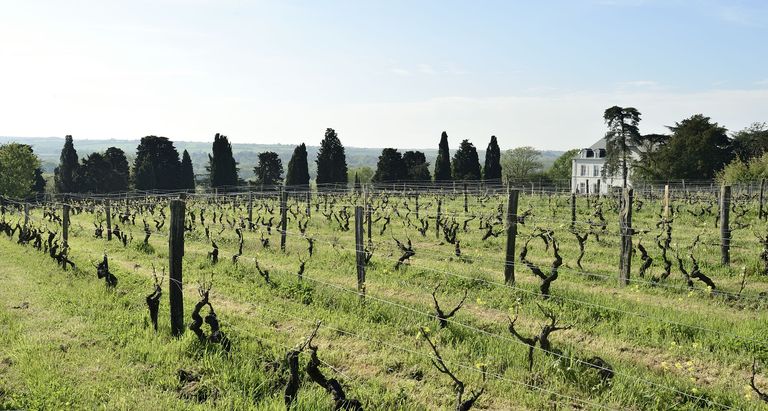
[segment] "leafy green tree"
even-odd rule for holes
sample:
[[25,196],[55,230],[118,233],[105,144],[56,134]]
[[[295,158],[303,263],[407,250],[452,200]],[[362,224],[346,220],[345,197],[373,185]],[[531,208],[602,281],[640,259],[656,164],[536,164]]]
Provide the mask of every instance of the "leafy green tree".
[[310,181],[308,166],[308,158],[306,146],[303,142],[295,148],[291,158],[288,163],[286,177],[286,186],[309,187],[309,179]]
[[746,162],[755,157],[759,157],[768,150],[768,127],[765,122],[759,123],[755,122],[748,127],[734,134],[733,139],[733,145],[734,153],[737,157]]
[[282,162],[275,152],[266,151],[258,154],[258,163],[254,168],[255,184],[261,185],[272,188],[275,186],[282,184],[282,179],[283,169]]
[[356,176],[362,184],[368,183],[372,182],[373,176],[375,172],[371,167],[365,166],[357,167],[348,169],[348,182],[352,184],[355,180]]
[[147,136],[142,138],[137,148],[137,153],[134,162],[134,171],[133,176],[135,188],[141,190],[151,190],[155,189],[166,190],[179,189],[181,186],[179,154],[171,141],[167,137]]
[[638,125],[640,121],[641,113],[633,107],[622,108],[616,105],[605,110],[603,118],[607,125],[608,130],[605,136],[606,142],[606,159],[603,171],[604,175],[615,175],[617,170],[621,172],[623,187],[627,187],[627,181],[629,166],[631,162],[631,148],[639,143],[640,137]]
[[670,136],[665,134],[647,134],[640,137],[639,152],[639,159],[632,162],[632,175],[633,181],[655,181],[663,179],[659,163],[658,151],[668,143]]
[[102,153],[95,152],[90,154],[82,160],[76,180],[81,192],[96,193],[105,193],[111,191],[108,185],[112,171],[112,166],[106,157]]
[[378,159],[377,168],[373,178],[373,182],[395,182],[405,180],[407,173],[406,165],[401,154],[396,149],[390,148],[384,148]]
[[443,130],[438,149],[438,155],[435,164],[435,168],[434,177],[435,181],[452,181],[452,171],[450,153],[447,133]]
[[717,173],[717,179],[722,182],[730,184],[737,183],[746,183],[764,178],[768,178],[768,152],[759,157],[754,157],[746,161],[736,158],[725,166],[722,170]]
[[0,195],[16,198],[24,198],[31,194],[33,185],[35,181],[35,170],[40,167],[40,161],[33,152],[31,146],[25,144],[13,143],[0,145]]
[[530,179],[540,173],[543,167],[541,160],[541,152],[532,147],[528,146],[524,146],[505,151],[502,157],[502,167],[505,180],[509,182],[516,181],[522,181]]
[[481,173],[479,159],[477,151],[473,144],[466,139],[461,142],[461,143],[459,148],[454,155],[452,162],[453,170],[453,180],[481,180]]
[[498,145],[496,136],[491,136],[491,139],[488,145],[485,156],[485,162],[483,170],[483,180],[500,180],[502,175],[501,162],[500,164],[501,156],[500,149]]
[[181,189],[190,190],[194,191],[196,186],[193,166],[191,158],[187,150],[185,149],[182,155],[182,160],[180,166],[181,179],[180,186]]
[[113,192],[128,191],[129,174],[129,163],[123,150],[115,147],[108,147],[104,154],[105,159],[110,163],[111,171],[106,179],[107,192]]
[[407,172],[406,179],[412,181],[431,181],[431,177],[429,169],[429,165],[423,152],[417,151],[406,151],[402,156]]
[[221,134],[217,133],[214,138],[212,146],[212,155],[209,155],[209,165],[206,167],[210,174],[210,181],[211,187],[217,187],[234,186],[238,184],[238,170],[237,163],[233,156],[231,145],[227,137]]
[[73,139],[71,135],[67,135],[65,138],[65,142],[60,155],[60,161],[59,166],[55,169],[54,174],[55,188],[57,192],[62,193],[76,192],[77,188],[75,184],[75,179],[78,172],[79,162],[78,156],[73,144]]
[[572,160],[577,157],[580,151],[579,149],[571,149],[562,154],[556,159],[551,167],[547,172],[548,177],[553,181],[570,180],[572,176]]
[[656,171],[662,179],[680,179],[701,180],[712,179],[716,173],[733,159],[732,146],[731,142],[727,135],[727,130],[716,123],[711,122],[709,118],[699,113],[689,118],[684,120],[669,128],[672,132],[668,142],[656,152],[657,164]]
[[316,161],[317,167],[317,176],[316,181],[319,186],[325,184],[336,184],[340,183],[344,184],[348,182],[346,157],[344,147],[341,143],[334,129],[327,128],[319,149]]

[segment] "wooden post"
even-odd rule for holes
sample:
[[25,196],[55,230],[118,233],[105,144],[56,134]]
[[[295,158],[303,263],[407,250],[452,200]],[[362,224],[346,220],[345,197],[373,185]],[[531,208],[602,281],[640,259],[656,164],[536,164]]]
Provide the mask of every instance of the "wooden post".
[[730,255],[729,251],[731,235],[729,227],[729,220],[731,196],[731,187],[728,185],[723,185],[721,189],[720,210],[720,221],[721,243],[721,264],[727,266],[730,262]]
[[760,183],[759,200],[759,211],[758,218],[762,220],[765,216],[764,207],[764,196],[765,182],[765,178],[763,178]]
[[468,183],[464,182],[463,187],[464,207],[464,212],[467,213],[468,211],[468,199],[467,188],[467,184]]
[[311,188],[307,190],[306,197],[306,215],[307,217],[311,217]]
[[367,225],[367,229],[366,231],[369,244],[372,242],[372,225],[371,206],[370,199],[368,195],[368,190],[366,187],[365,192],[365,220]]
[[248,197],[248,204],[247,206],[248,220],[249,223],[248,228],[249,231],[252,226],[253,222],[253,193],[252,193],[249,188]]
[[598,200],[600,199],[601,195],[601,180],[598,179],[596,182],[596,193]]
[[287,192],[283,189],[281,190],[280,205],[281,220],[280,223],[281,243],[280,245],[281,251],[285,252],[285,248],[287,231]]
[[415,213],[417,220],[419,217],[419,195],[418,191],[415,195]]
[[509,285],[514,285],[515,281],[514,265],[515,263],[515,247],[517,228],[517,213],[519,192],[516,188],[508,191],[508,202],[506,214],[506,226],[507,233],[506,250],[506,254],[504,271],[505,283]]
[[441,215],[442,201],[442,199],[438,197],[437,204],[437,211],[435,224],[436,234],[436,238],[440,238]]
[[663,211],[664,217],[667,221],[669,218],[670,200],[669,193],[670,195],[669,185],[665,185],[664,190],[663,207]]
[[631,268],[631,261],[633,245],[632,244],[632,237],[633,233],[632,224],[633,189],[629,188],[624,188],[622,198],[620,216],[621,248],[619,278],[619,285],[626,285],[629,283]]
[[104,204],[106,217],[107,233],[107,241],[111,241],[112,237],[111,218],[111,203],[109,198],[108,198],[104,200]]
[[62,236],[63,248],[67,248],[68,244],[68,233],[70,221],[70,208],[69,204],[64,204],[62,212]]
[[178,200],[172,200],[170,204],[171,218],[169,230],[169,291],[171,330],[173,336],[181,336],[184,330],[183,289],[182,260],[184,253],[185,201],[176,199]]
[[29,220],[29,205],[28,203],[24,203],[23,209],[24,215],[24,222],[23,224],[24,228],[27,228]]
[[571,193],[571,205],[570,203],[571,209],[571,229],[575,228],[576,222],[576,198],[577,198],[575,193]]
[[365,296],[365,250],[363,244],[363,206],[355,206],[355,240],[356,260],[357,274],[358,292],[361,300],[363,300]]

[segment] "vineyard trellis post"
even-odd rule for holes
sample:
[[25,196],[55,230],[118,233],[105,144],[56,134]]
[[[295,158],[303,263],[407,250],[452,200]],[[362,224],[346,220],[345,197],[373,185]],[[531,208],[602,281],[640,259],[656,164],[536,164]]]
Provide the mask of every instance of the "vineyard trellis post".
[[596,182],[596,195],[598,200],[600,199],[601,195],[601,181],[599,178]]
[[285,248],[287,231],[287,193],[285,189],[281,189],[280,202],[280,211],[281,217],[280,226],[281,240],[280,247],[282,252],[285,252]]
[[574,229],[576,224],[576,201],[577,197],[575,192],[571,192],[571,205],[570,203],[571,210],[571,229]]
[[104,206],[106,217],[107,241],[111,241],[112,237],[111,214],[111,203],[109,198],[108,198],[104,200]]
[[765,216],[764,207],[764,195],[765,183],[765,179],[763,178],[760,183],[759,200],[759,208],[758,219],[762,220]]
[[417,191],[415,194],[415,215],[418,220],[419,217],[419,194]]
[[62,236],[63,248],[67,249],[68,245],[68,235],[70,220],[70,205],[65,203],[63,206],[62,215]]
[[306,215],[307,217],[311,217],[311,188],[309,188],[306,193]]
[[182,259],[184,251],[185,201],[176,199],[170,202],[171,219],[169,230],[169,295],[171,328],[173,336],[181,336],[184,331],[183,290]]
[[670,194],[669,185],[665,185],[664,189],[663,208],[664,219],[668,220],[669,218],[670,198]]
[[504,270],[505,284],[514,285],[515,279],[514,267],[515,245],[517,230],[517,214],[519,190],[515,189],[508,190],[508,202],[506,216],[506,229],[507,231],[505,265]]
[[365,197],[365,219],[367,226],[366,235],[367,233],[368,242],[371,243],[372,241],[372,231],[371,200],[369,196],[369,190],[367,187],[364,189]]
[[467,184],[468,183],[464,182],[463,187],[464,207],[464,212],[467,213],[468,211],[468,201]]
[[441,215],[442,207],[442,200],[439,196],[439,194],[438,193],[437,206],[436,219],[435,224],[436,238],[440,238]]
[[630,280],[632,248],[632,237],[633,233],[632,224],[633,189],[629,188],[624,188],[621,202],[620,217],[621,247],[620,261],[619,282],[620,285],[627,285]]
[[25,229],[27,228],[29,219],[29,204],[25,202],[23,206],[24,214],[24,221],[23,225]]
[[364,235],[363,230],[363,207],[358,205],[359,206],[355,206],[355,240],[356,262],[358,293],[362,301],[365,296],[365,250],[363,244],[363,239]]
[[249,187],[248,196],[248,203],[247,210],[248,214],[249,230],[251,226],[252,228],[253,218],[253,194],[250,188]]
[[731,186],[727,185],[723,185],[721,188],[720,203],[720,224],[721,246],[721,264],[726,266],[730,264],[730,239],[731,235],[729,227],[729,221],[731,197]]

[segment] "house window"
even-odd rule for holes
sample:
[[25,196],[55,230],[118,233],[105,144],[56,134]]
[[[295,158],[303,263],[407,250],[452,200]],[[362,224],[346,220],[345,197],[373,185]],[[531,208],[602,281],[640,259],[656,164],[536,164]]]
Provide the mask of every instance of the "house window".
[[581,182],[579,185],[579,191],[580,193],[584,193],[586,189],[586,186],[584,182]]
[[587,166],[585,165],[581,165],[580,172],[580,176],[587,176]]
[[593,158],[594,156],[594,151],[591,149],[586,149],[586,158]]
[[600,166],[596,165],[593,165],[593,176],[598,177],[600,176]]

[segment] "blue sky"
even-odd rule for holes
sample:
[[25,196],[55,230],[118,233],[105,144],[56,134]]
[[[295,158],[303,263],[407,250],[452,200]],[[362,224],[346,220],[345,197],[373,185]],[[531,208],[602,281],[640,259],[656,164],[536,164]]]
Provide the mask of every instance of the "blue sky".
[[734,132],[756,121],[768,121],[768,2],[600,0],[537,2],[448,1],[326,2],[189,1],[159,0],[153,1],[7,1],[0,9],[0,135],[41,136],[72,134],[77,138],[137,138],[151,133],[175,139],[205,141],[220,131],[236,142],[318,144],[326,127],[335,128],[345,144],[352,146],[419,148],[436,146],[442,130],[447,130],[453,146],[466,137],[483,148],[494,133],[504,149],[529,144],[544,150],[588,146],[605,132],[601,112],[610,105],[636,106],[643,114],[641,132],[656,132],[692,114],[703,113]]

